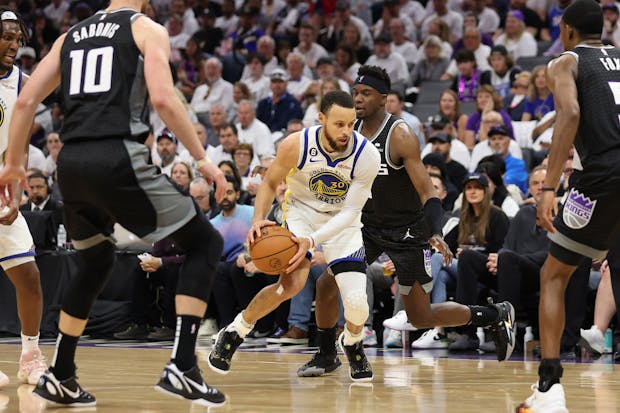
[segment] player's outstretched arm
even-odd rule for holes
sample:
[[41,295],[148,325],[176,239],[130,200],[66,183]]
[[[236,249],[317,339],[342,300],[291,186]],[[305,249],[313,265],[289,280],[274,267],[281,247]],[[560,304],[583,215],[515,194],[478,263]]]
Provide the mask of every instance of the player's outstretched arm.
[[551,62],[547,68],[547,81],[550,89],[554,94],[554,99],[556,111],[556,118],[549,155],[549,160],[543,193],[537,207],[537,214],[538,224],[554,234],[555,230],[552,224],[554,211],[556,207],[555,194],[556,189],[578,129],[580,120],[580,110],[576,83],[577,71],[577,60],[572,54],[565,54]]
[[[5,159],[5,165],[0,174],[0,191],[3,205],[9,204],[15,195],[13,189],[18,186],[12,185],[16,181],[25,186],[25,149],[28,145],[30,132],[34,117],[36,108],[41,101],[56,89],[60,82],[60,51],[65,35],[58,38],[50,51],[39,64],[22,90],[15,104],[9,127],[9,143]],[[5,197],[5,188],[10,197]]]
[[216,191],[215,196],[218,203],[223,199],[226,183],[224,175],[207,157],[204,149],[198,138],[184,106],[176,94],[169,65],[170,45],[168,34],[163,27],[145,16],[137,19],[132,26],[132,31],[136,44],[144,59],[144,72],[151,103],[167,126],[182,143],[196,161],[199,170],[208,180],[215,183]]
[[284,139],[278,147],[276,157],[265,173],[261,185],[259,186],[254,205],[253,225],[248,235],[248,242],[252,243],[255,237],[260,236],[260,228],[267,225],[274,225],[274,223],[265,219],[274,201],[276,188],[286,177],[289,172],[297,166],[299,155],[299,133],[293,133]]

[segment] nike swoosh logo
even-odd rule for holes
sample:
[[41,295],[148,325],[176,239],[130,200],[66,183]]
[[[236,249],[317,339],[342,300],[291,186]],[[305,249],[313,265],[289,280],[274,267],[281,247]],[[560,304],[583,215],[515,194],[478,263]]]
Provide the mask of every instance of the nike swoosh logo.
[[189,384],[200,392],[203,393],[207,393],[208,389],[205,383],[200,384],[200,385],[192,380],[186,377],[185,378],[185,379]]
[[61,384],[59,385],[61,389],[61,390],[69,396],[75,399],[76,399],[79,397],[80,393],[79,389],[75,391],[72,391],[67,388]]

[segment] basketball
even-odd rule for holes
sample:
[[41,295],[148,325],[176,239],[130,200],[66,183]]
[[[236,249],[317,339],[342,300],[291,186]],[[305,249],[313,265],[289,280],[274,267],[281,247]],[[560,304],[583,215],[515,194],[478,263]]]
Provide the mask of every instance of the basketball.
[[280,226],[266,226],[261,229],[261,236],[255,239],[253,243],[249,246],[249,250],[252,260],[258,269],[263,273],[276,275],[285,270],[290,260],[298,251],[298,246],[292,239],[293,234],[288,230]]

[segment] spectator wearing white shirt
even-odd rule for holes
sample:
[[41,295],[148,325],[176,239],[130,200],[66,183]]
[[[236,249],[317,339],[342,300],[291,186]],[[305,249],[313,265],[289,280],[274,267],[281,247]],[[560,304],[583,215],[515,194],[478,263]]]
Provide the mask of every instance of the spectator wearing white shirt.
[[472,10],[477,17],[478,21],[478,27],[482,33],[492,34],[499,28],[500,22],[500,18],[498,14],[492,9],[486,6],[487,3],[486,0],[473,0]]
[[392,39],[391,48],[392,52],[396,52],[405,58],[408,68],[412,68],[416,62],[418,50],[414,42],[406,36],[405,25],[402,18],[391,18],[388,28],[388,32]]
[[[278,61],[275,55],[276,50],[275,49],[276,45],[274,39],[268,35],[264,35],[259,38],[257,42],[257,49],[256,54],[261,57],[264,62],[264,75],[268,77],[270,76],[273,70],[279,67]],[[243,70],[241,78],[244,81],[251,76],[250,73],[250,69],[246,63],[246,65]]]
[[385,69],[390,77],[394,89],[403,88],[409,83],[409,73],[405,59],[399,54],[391,51],[390,46],[392,40],[388,34],[382,34],[375,39],[374,54],[370,56],[365,64],[371,66],[377,66]]
[[233,33],[237,30],[239,23],[239,17],[235,13],[235,5],[234,0],[224,0],[222,3],[222,16],[218,17],[215,22],[215,27],[221,28],[224,33],[224,38],[227,38]]
[[400,0],[387,0],[383,2],[383,13],[382,18],[378,20],[374,26],[373,36],[376,37],[382,33],[389,33],[393,36],[389,29],[390,23],[395,19],[400,19],[403,24],[403,36],[413,42],[417,41],[417,28],[414,22],[406,15],[400,13]]
[[337,90],[341,90],[340,85],[339,79],[333,77],[329,77],[324,79],[320,82],[319,89],[316,102],[310,104],[306,110],[303,120],[303,127],[309,127],[319,125],[318,115],[320,111],[320,106],[322,97],[328,92]]
[[404,97],[400,92],[394,91],[390,91],[387,96],[385,107],[386,111],[391,114],[404,120],[415,134],[419,141],[421,149],[426,143],[426,141],[420,120],[414,115],[403,110],[404,104]]
[[618,7],[616,4],[606,4],[602,6],[604,21],[602,40],[603,39],[617,47],[620,45],[620,26],[618,23],[619,15],[620,15]]
[[352,14],[351,5],[349,0],[337,0],[335,6],[335,10],[332,24],[328,27],[328,31],[340,30],[340,28],[344,28],[347,24],[352,23],[358,28],[362,44],[369,48],[373,48],[373,39],[367,24],[361,19]]
[[218,58],[209,58],[204,65],[205,76],[206,82],[195,89],[190,105],[199,117],[209,111],[213,104],[218,103],[222,105],[228,111],[233,103],[233,85],[222,78],[222,64]]
[[220,144],[216,147],[210,146],[207,149],[207,155],[214,164],[219,165],[223,161],[232,161],[232,151],[239,143],[237,129],[235,125],[226,123],[220,128],[219,135],[219,140]]
[[270,95],[270,78],[264,74],[264,64],[265,62],[262,57],[255,53],[248,55],[246,67],[249,69],[250,76],[246,78],[242,78],[244,83],[248,86],[252,94],[252,100],[257,102]]
[[293,50],[293,52],[297,52],[305,57],[305,62],[308,67],[313,68],[316,66],[318,60],[323,57],[327,57],[328,55],[327,51],[320,45],[316,43],[317,36],[316,29],[310,23],[302,23],[298,32],[298,37],[299,43]]
[[69,9],[69,2],[65,0],[52,0],[43,10],[44,15],[51,21],[56,28],[60,27],[61,20],[62,20],[65,14]]
[[459,39],[463,34],[463,19],[460,14],[447,8],[447,0],[433,0],[433,4],[434,12],[429,15],[425,20],[422,26],[422,33],[424,38],[428,33],[428,27],[435,18],[439,18],[447,24],[450,30],[451,38],[450,40],[453,42]]
[[345,44],[341,44],[337,46],[335,54],[335,73],[349,85],[349,87],[351,86],[357,77],[358,70],[361,66],[357,60],[355,50],[349,45]]
[[183,17],[177,14],[173,14],[168,21],[168,31],[170,39],[170,46],[171,50],[170,55],[170,61],[174,63],[179,63],[182,59],[182,50],[185,50],[187,42],[190,37],[183,29]]
[[317,63],[316,70],[319,82],[323,82],[327,79],[332,78],[337,78],[339,85],[339,90],[349,91],[350,87],[348,83],[340,77],[336,75],[336,66],[334,62],[331,58],[327,57],[322,57]]
[[427,16],[427,12],[420,2],[416,0],[400,0],[400,11],[401,15],[405,15],[409,17],[413,21],[417,28],[421,27],[424,21]]
[[259,160],[266,156],[273,156],[275,153],[271,132],[268,126],[256,118],[253,102],[246,100],[239,101],[237,115],[238,123],[235,125],[237,129],[239,143],[247,143],[251,145]]
[[[478,70],[482,72],[491,69],[488,60],[491,49],[490,47],[482,43],[481,32],[477,27],[469,27],[465,29],[465,33],[463,37],[463,42],[464,48],[473,52]],[[458,73],[457,61],[453,58],[443,78],[445,80],[454,78]]]
[[177,15],[182,16],[183,24],[183,32],[191,37],[199,29],[199,25],[195,15],[194,11],[191,7],[187,7],[185,0],[173,0],[171,4],[171,15]]
[[505,31],[496,39],[495,44],[505,46],[509,53],[515,61],[522,57],[536,56],[537,52],[537,44],[532,34],[526,30],[523,13],[518,10],[512,10],[507,14],[505,25]]
[[286,58],[287,71],[289,76],[287,87],[287,91],[292,95],[300,102],[302,101],[307,88],[312,83],[311,79],[303,75],[305,67],[305,59],[303,55],[297,52],[290,52]]
[[[451,36],[449,27],[444,21],[439,18],[436,18],[430,22],[428,26],[428,32],[424,39],[431,35],[435,35],[441,40],[441,44],[442,54],[449,59],[453,54],[453,49],[452,45],[450,41]],[[422,48],[418,49],[416,64],[425,57],[423,51],[422,53]]]
[[46,140],[46,147],[49,154],[46,159],[46,165],[43,171],[49,176],[53,176],[56,170],[56,166],[57,160],[58,155],[63,146],[63,142],[61,141],[58,133],[52,132],[47,135]]

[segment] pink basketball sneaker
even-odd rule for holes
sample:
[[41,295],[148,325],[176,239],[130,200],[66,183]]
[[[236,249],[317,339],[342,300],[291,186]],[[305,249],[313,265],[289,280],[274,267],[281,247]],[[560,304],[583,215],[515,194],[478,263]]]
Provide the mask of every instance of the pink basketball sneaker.
[[39,349],[37,349],[28,351],[21,355],[19,365],[18,378],[21,382],[36,385],[40,377],[45,371],[47,368],[46,360]]

